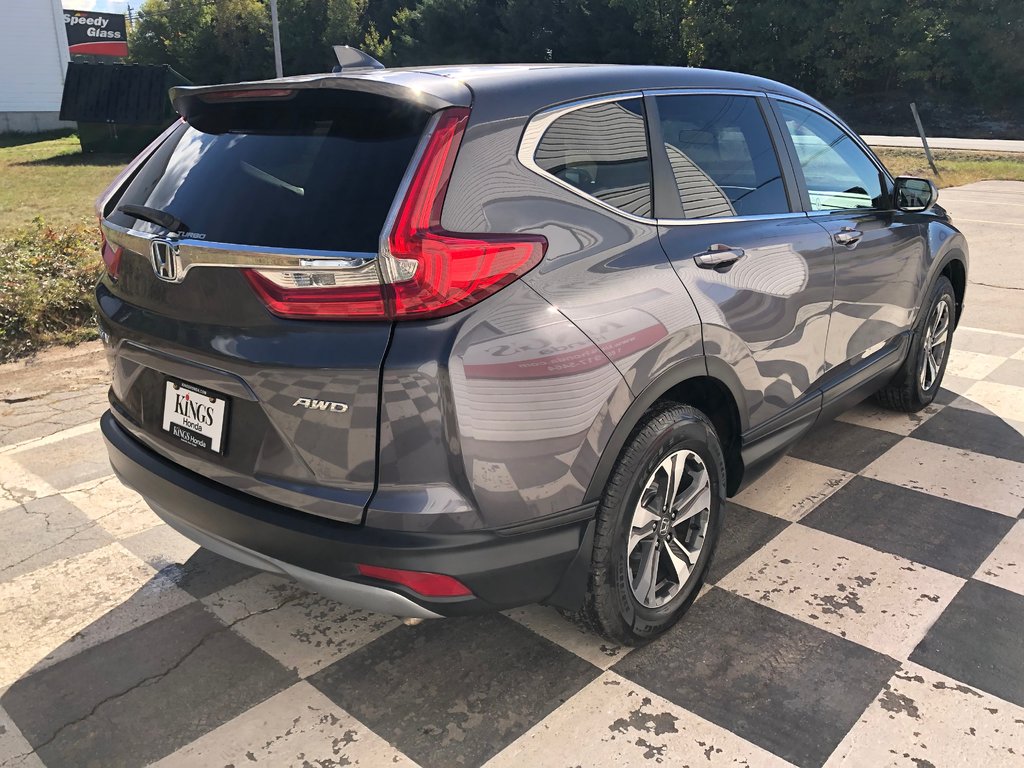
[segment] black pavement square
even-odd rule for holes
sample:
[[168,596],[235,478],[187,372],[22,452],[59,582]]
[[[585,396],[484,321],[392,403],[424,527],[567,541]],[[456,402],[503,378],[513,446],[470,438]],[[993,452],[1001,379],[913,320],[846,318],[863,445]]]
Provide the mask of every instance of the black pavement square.
[[198,603],[194,603],[16,682],[3,695],[0,702],[48,768],[67,766],[140,766],[163,757],[241,713],[297,680],[296,675],[228,629]]
[[993,414],[953,407],[947,407],[911,432],[911,437],[952,447],[1024,463],[1024,437],[1013,427]]
[[253,576],[260,574],[259,570],[221,556],[204,548],[198,548],[184,563],[170,562],[165,553],[173,550],[176,544],[183,536],[166,525],[159,525],[121,541],[124,547],[157,570],[165,577],[196,598],[201,599]]
[[22,504],[0,512],[0,528],[3,532],[0,542],[0,581],[9,580],[62,559],[85,553],[113,542],[114,538],[79,509],[60,495],[27,500]]
[[971,580],[967,582],[916,648],[910,659],[924,666],[1024,707],[1024,596],[986,583]]
[[656,641],[631,653],[613,667],[614,671],[710,721],[800,766],[821,766],[896,670],[895,660],[756,603],[714,587],[696,602],[676,627]]
[[793,446],[789,453],[795,457],[850,472],[859,472],[903,439],[901,435],[871,428],[839,421],[833,421],[827,424],[817,426]]
[[722,580],[726,575],[789,525],[787,521],[777,517],[756,511],[728,501],[724,506],[722,531],[707,577],[708,583],[716,583]]
[[965,578],[972,576],[1014,524],[1014,520],[1007,516],[869,478],[855,477],[801,520],[802,524]]
[[425,623],[392,631],[310,677],[308,681],[351,714],[423,766],[477,765],[486,761],[550,713],[597,676],[599,669],[500,614]]
[[224,557],[204,548],[200,548],[183,564],[166,569],[162,573],[173,579],[177,586],[195,597],[200,599],[263,572],[262,571]]

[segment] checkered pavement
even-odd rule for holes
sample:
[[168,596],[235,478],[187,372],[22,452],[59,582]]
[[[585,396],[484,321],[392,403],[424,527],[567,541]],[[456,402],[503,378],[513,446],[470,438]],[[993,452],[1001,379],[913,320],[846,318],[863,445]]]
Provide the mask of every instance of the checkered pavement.
[[710,582],[681,624],[643,649],[618,648],[573,626],[549,608],[530,607],[488,616],[406,625],[313,596],[284,579],[220,559],[171,532],[111,476],[94,422],[0,450],[0,766],[340,766],[344,765],[501,766],[723,765],[1024,766],[1024,336],[960,329],[939,403],[910,418],[862,405],[802,441],[771,472],[730,503]]

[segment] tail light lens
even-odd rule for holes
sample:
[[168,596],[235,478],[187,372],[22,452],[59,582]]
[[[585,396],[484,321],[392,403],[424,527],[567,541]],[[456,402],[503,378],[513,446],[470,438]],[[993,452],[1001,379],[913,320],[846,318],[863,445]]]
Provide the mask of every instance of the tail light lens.
[[468,235],[446,232],[440,222],[445,195],[469,115],[469,109],[457,108],[443,111],[429,140],[388,237],[383,266],[392,266],[392,285],[395,317],[438,317],[451,314],[480,301],[514,281],[537,265],[543,256],[547,243],[543,236],[486,234]]
[[[345,286],[335,284],[340,281],[340,273],[330,272],[275,273],[271,271],[246,270],[245,274],[251,285],[270,310],[279,316],[300,319],[369,319],[385,317],[386,311],[382,285]],[[293,288],[282,284],[279,274],[295,275],[297,279],[290,281],[302,286]]]
[[123,248],[113,245],[109,243],[101,226],[100,230],[101,246],[101,255],[106,269],[109,275],[116,279],[118,275]]
[[[428,139],[378,256],[378,284],[370,286],[362,278],[359,285],[346,285],[344,273],[335,271],[333,280],[317,270],[290,273],[289,281],[282,281],[270,270],[249,270],[246,277],[272,312],[282,317],[339,320],[436,318],[450,315],[487,298],[534,268],[541,260],[548,244],[544,236],[524,234],[464,234],[445,231],[440,220],[448,185],[470,112],[466,107],[442,110]],[[284,282],[303,286],[294,288]]]

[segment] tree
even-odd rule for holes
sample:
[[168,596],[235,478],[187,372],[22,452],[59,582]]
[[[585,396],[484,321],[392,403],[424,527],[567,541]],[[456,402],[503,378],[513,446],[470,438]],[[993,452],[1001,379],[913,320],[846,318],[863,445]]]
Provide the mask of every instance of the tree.
[[[360,47],[390,65],[510,62],[612,62],[702,66],[749,72],[788,83],[829,101],[859,99],[866,113],[877,110],[877,95],[887,95],[889,106],[904,111],[908,98],[937,98],[956,108],[985,104],[1005,109],[1007,102],[1024,100],[1024,3],[1019,0],[855,0],[824,4],[817,0],[551,0],[373,0],[278,0],[284,73],[297,74],[329,71],[335,63],[331,46],[343,43]],[[267,0],[145,0],[129,39],[132,61],[169,64],[197,84],[268,77],[274,72]]]
[[364,37],[361,20],[366,8],[366,0],[278,0],[283,67],[285,74],[291,75],[330,71],[336,62],[332,46],[348,44],[359,47]]
[[[129,40],[130,57],[133,62],[168,64],[195,83],[211,83],[274,77],[274,70],[269,10],[265,0],[144,0]],[[365,35],[361,26],[366,0],[278,0],[284,74],[299,74],[329,71],[336,62],[331,46],[338,44],[360,45]]]
[[198,83],[218,81],[220,72],[216,51],[216,37],[213,27],[215,8],[208,0],[144,0],[129,35],[129,60],[134,63],[167,64],[192,81]]
[[391,37],[395,62],[399,64],[474,63],[490,63],[504,60],[498,38],[502,33],[501,0],[422,0],[413,8],[401,8],[394,16],[394,29]]

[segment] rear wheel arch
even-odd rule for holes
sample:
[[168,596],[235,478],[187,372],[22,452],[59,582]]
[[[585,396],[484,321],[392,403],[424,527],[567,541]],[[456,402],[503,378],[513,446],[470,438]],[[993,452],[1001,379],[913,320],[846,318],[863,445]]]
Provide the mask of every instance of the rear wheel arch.
[[600,457],[597,467],[584,495],[584,503],[594,502],[600,499],[615,463],[634,430],[651,408],[664,403],[677,403],[691,406],[703,412],[713,424],[719,436],[726,459],[727,495],[733,494],[742,480],[743,466],[740,454],[740,436],[746,428],[743,391],[735,374],[727,363],[716,358],[698,357],[677,363],[654,379],[634,400],[618,422]]
[[963,255],[958,251],[953,251],[946,258],[939,274],[948,278],[953,286],[956,303],[956,312],[953,323],[958,324],[963,311],[966,286],[966,267]]

